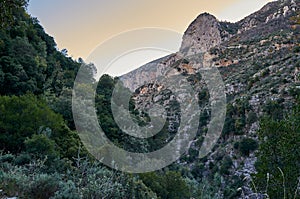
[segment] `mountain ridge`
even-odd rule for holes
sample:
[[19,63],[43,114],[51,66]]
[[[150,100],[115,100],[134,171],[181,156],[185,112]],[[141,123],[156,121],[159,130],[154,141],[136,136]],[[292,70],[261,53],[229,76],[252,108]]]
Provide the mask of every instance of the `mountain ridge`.
[[[267,24],[274,23],[275,29],[284,29],[288,28],[289,24],[280,23],[280,27],[276,25],[278,21],[282,20],[299,11],[299,1],[289,0],[281,0],[279,1],[270,2],[254,13],[235,23],[226,22],[217,20],[216,17],[208,13],[202,13],[189,25],[183,36],[181,46],[178,52],[172,55],[166,56],[164,61],[169,63],[169,65],[176,62],[181,57],[201,53],[206,53],[212,48],[219,45],[229,45],[225,42],[240,37],[243,42],[247,40],[259,31],[263,34],[269,34],[275,31],[272,28],[264,30],[264,25]],[[140,80],[139,73],[146,73],[145,69],[147,69],[147,64],[120,77],[126,87],[133,91],[140,85],[147,81],[152,82],[158,75],[164,75],[165,69],[161,67],[161,63],[157,63],[157,72],[153,67],[153,62],[151,62],[151,72],[149,72],[149,77],[143,75],[142,82]],[[261,20],[257,20],[258,17]],[[207,26],[209,27],[207,32]],[[212,56],[207,55],[211,58]]]

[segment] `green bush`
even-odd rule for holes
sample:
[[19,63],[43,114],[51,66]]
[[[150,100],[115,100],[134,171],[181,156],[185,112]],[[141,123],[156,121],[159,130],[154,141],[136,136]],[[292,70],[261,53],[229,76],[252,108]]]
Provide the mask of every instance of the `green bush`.
[[45,103],[33,95],[27,95],[19,97],[15,96],[10,97],[6,96],[0,96],[0,113],[1,111],[0,120],[0,137],[1,149],[16,153],[20,152],[25,149],[24,142],[26,138],[38,133],[42,127],[46,127],[50,128],[54,132],[59,131],[63,122],[62,118],[49,109]]
[[0,163],[8,162],[9,163],[13,162],[15,158],[12,154],[3,154],[5,155],[1,155],[0,158]]
[[251,138],[244,138],[244,140],[243,138],[239,144],[239,150],[244,156],[248,156],[250,152],[251,152],[255,151],[258,147],[258,142],[255,140]]
[[34,134],[30,139],[28,137],[25,141],[25,143],[26,151],[29,153],[35,155],[42,158],[45,156],[50,157],[48,158],[52,159],[58,156],[58,154],[56,150],[55,149],[55,143],[54,141],[49,139],[46,135],[42,134],[36,135],[38,134]]
[[229,175],[230,173],[229,169],[232,167],[233,163],[230,157],[229,156],[225,156],[223,160],[222,159],[222,164],[220,169],[220,173],[224,175]]
[[80,193],[79,195],[78,190],[74,182],[70,180],[66,181],[68,182],[62,182],[62,180],[59,184],[59,190],[55,192],[55,195],[50,199],[80,199]]
[[53,174],[40,173],[41,164],[37,163],[34,168],[33,165],[26,167],[19,167],[12,164],[4,166],[2,163],[0,167],[4,171],[0,172],[0,186],[4,193],[8,196],[18,196],[21,198],[44,199],[47,199],[54,195],[54,194],[58,189],[58,184],[61,179],[60,175],[55,173]]
[[[59,115],[53,112],[44,101],[31,94],[28,94],[23,96],[0,96],[0,141],[0,150],[10,151],[15,154],[20,153],[26,150],[31,153],[43,155],[55,155],[56,152],[63,157],[71,158],[77,154],[78,148],[80,141],[78,135],[70,130],[64,123],[63,118]],[[88,153],[84,150],[82,150],[83,155]],[[25,145],[25,140],[27,141],[27,149]]]
[[18,154],[16,157],[14,162],[15,164],[21,166],[19,165],[24,165],[30,163],[30,162],[32,158],[28,153],[20,153],[22,154]]
[[257,121],[258,118],[257,117],[256,113],[252,111],[251,110],[248,114],[247,123],[250,124],[251,124]]
[[170,199],[174,199],[189,198],[190,195],[188,186],[185,181],[182,177],[180,173],[173,171],[166,171],[168,172],[162,174],[158,174],[154,172],[150,173],[142,174],[141,177],[144,183],[160,197],[163,198]]
[[[5,196],[12,197],[38,199],[78,199],[85,198],[89,199],[98,198],[137,198],[156,199],[157,197],[155,193],[151,190],[140,180],[132,176],[127,175],[112,171],[104,167],[97,163],[92,163],[86,158],[80,158],[76,159],[76,167],[72,167],[59,173],[47,169],[44,164],[46,162],[36,159],[32,159],[30,164],[21,165],[21,166],[14,165],[14,162],[10,159],[16,159],[15,155],[5,154],[0,154],[0,160],[4,160],[0,163],[0,187],[3,191],[0,192],[0,198]],[[59,167],[56,160],[52,165]],[[3,162],[3,161],[9,159],[9,162]]]
[[53,196],[58,189],[59,187],[60,176],[57,174],[51,174],[53,175],[45,174],[37,174],[33,177],[32,181],[29,182],[29,186],[27,190],[24,190],[25,194],[28,198],[39,199],[48,199]]

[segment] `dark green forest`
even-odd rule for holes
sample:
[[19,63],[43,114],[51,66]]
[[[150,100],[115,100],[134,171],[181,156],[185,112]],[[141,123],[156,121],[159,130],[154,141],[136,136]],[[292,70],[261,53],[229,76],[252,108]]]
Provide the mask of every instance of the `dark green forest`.
[[[190,149],[189,153],[184,155],[180,160],[186,164],[174,163],[166,168],[155,172],[140,174],[128,174],[113,170],[102,164],[89,153],[81,142],[75,127],[72,112],[72,91],[75,78],[80,67],[84,67],[88,78],[92,79],[97,67],[90,63],[86,63],[81,59],[75,60],[59,51],[53,38],[46,33],[37,18],[30,16],[26,11],[26,7],[29,2],[25,0],[0,0],[0,158],[0,198],[10,197],[39,199],[120,198],[159,198],[163,199],[208,198],[235,198],[242,197],[243,193],[239,188],[243,186],[243,179],[239,177],[230,175],[233,165],[232,159],[224,154],[216,157],[218,164],[209,163],[210,173],[204,176],[204,165],[205,159],[196,159],[197,151]],[[260,128],[257,141],[251,138],[244,138],[233,145],[241,157],[246,157],[255,150],[258,158],[256,163],[257,173],[252,176],[253,189],[273,199],[286,198],[300,198],[299,192],[300,182],[300,103],[298,93],[293,96],[295,101],[291,109],[286,111],[280,104],[266,104],[264,111],[264,116],[259,118],[242,100],[234,105],[228,104],[225,124],[221,139],[226,139],[233,134],[237,135],[243,131],[243,127],[256,121],[260,120]],[[116,145],[130,151],[150,152],[162,147],[175,133],[168,131],[167,125],[153,138],[145,140],[135,139],[122,132],[114,121],[111,109],[111,96],[115,85],[118,79],[105,74],[93,85],[96,89],[96,105],[99,122],[107,135]],[[134,101],[131,99],[129,108],[133,117],[143,126],[147,121],[149,117],[145,114],[142,118],[134,108]],[[208,113],[202,113],[200,119],[200,127],[204,132],[209,118]],[[207,90],[203,90],[199,95],[200,106],[208,100]],[[225,187],[220,184],[224,181],[228,182]],[[218,193],[221,186],[223,194]],[[199,139],[199,145],[203,140]]]

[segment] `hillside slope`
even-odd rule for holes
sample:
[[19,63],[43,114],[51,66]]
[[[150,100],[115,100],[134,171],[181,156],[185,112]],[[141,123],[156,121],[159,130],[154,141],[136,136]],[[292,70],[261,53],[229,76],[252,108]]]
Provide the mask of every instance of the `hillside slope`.
[[[189,79],[194,88],[199,94],[200,106],[202,110],[198,135],[193,142],[189,151],[177,164],[185,170],[190,171],[195,179],[202,181],[206,179],[214,179],[215,175],[220,175],[222,180],[218,186],[223,198],[232,198],[236,192],[233,187],[239,188],[241,180],[246,178],[242,191],[247,196],[253,194],[251,178],[257,172],[255,166],[257,159],[256,152],[258,148],[258,134],[261,118],[267,115],[276,120],[281,120],[295,105],[300,92],[300,26],[299,22],[300,0],[283,0],[269,3],[260,10],[236,23],[221,22],[209,14],[205,13],[200,15],[193,21],[184,34],[182,44],[179,52],[145,65],[138,69],[120,77],[126,87],[135,92],[134,97],[137,110],[149,110],[150,104],[161,103],[159,99],[163,99],[163,103],[167,109],[172,105],[172,95],[161,90],[162,85],[157,84],[156,80],[159,76],[170,77],[175,74],[168,72],[173,67],[182,75]],[[209,92],[205,82],[201,76],[202,67],[217,67],[224,81],[227,100],[227,114],[222,134],[213,151],[204,159],[197,158],[197,153],[200,149],[210,116]],[[179,126],[178,121],[174,123],[174,118],[178,118],[178,113],[169,113],[169,133],[174,130],[173,126]],[[190,56],[202,57],[200,63],[190,60]],[[249,148],[245,151],[243,147],[246,142]],[[226,188],[231,184],[231,192]],[[293,164],[298,165],[297,161]]]

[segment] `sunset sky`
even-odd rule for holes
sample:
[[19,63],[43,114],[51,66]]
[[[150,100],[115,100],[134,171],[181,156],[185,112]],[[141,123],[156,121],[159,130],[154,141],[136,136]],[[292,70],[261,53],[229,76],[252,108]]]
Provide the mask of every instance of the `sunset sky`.
[[237,21],[259,9],[269,0],[189,0],[182,1],[166,0],[86,0],[30,0],[30,4],[28,10],[31,15],[38,18],[48,34],[54,37],[59,49],[68,48],[68,54],[74,58],[82,57],[85,60],[95,48],[100,44],[113,36],[129,30],[147,27],[153,27],[169,29],[173,30],[182,34],[193,20],[201,13],[208,12],[214,15],[220,20]]

